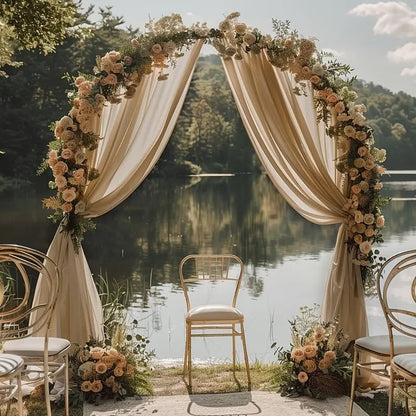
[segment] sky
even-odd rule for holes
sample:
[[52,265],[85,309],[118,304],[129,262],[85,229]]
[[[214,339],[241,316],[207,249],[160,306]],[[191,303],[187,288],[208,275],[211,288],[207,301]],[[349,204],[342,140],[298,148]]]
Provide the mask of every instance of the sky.
[[[143,31],[145,22],[178,12],[187,26],[197,22],[206,22],[209,27],[217,28],[220,21],[231,12],[240,11],[239,21],[246,23],[248,27],[257,28],[264,34],[273,34],[272,20],[289,20],[292,28],[297,30],[302,36],[314,38],[318,49],[331,51],[339,62],[350,65],[353,70],[352,74],[363,80],[381,85],[393,92],[401,91],[416,97],[416,0],[396,1],[320,0],[253,0],[249,1],[233,0],[150,0],[146,1],[134,0],[82,0],[84,7],[92,4],[97,8],[111,6],[114,15],[123,18],[126,24]],[[212,53],[206,48],[204,53]]]

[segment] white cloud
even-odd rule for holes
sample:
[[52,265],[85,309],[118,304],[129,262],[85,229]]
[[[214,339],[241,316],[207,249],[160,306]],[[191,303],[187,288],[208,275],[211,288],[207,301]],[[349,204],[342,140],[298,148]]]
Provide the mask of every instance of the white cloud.
[[414,68],[405,68],[402,70],[400,75],[402,76],[415,77],[416,77],[416,67],[412,67]]
[[368,3],[364,3],[357,6],[348,13],[358,16],[377,16],[377,21],[373,28],[374,33],[378,35],[393,35],[399,37],[409,37],[416,36],[416,11],[412,10],[405,2],[389,1],[388,2]]
[[389,60],[396,63],[415,63],[416,65],[416,43],[412,42],[408,42],[410,43],[407,43],[401,47],[393,51],[389,51],[387,55]]

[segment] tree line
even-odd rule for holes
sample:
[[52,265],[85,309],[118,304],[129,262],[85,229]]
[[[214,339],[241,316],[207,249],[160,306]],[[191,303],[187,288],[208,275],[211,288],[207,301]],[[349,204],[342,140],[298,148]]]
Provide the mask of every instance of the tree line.
[[[45,55],[36,50],[22,50],[15,53],[16,61],[23,62],[21,66],[4,65],[3,69],[9,77],[0,77],[0,150],[5,153],[0,155],[0,190],[23,183],[33,184],[40,180],[45,183],[45,177],[38,179],[36,172],[47,152],[47,146],[53,135],[50,129],[51,123],[68,113],[70,107],[65,97],[69,86],[67,74],[90,73],[97,55],[103,55],[110,50],[117,49],[136,35],[138,31],[132,28],[122,29],[123,19],[113,15],[111,8],[100,9],[98,21],[91,21],[93,7],[82,13],[78,11],[75,23],[77,27],[89,27],[89,35],[79,36],[66,37],[61,44],[55,47],[55,52]],[[255,172],[261,169],[238,113],[219,58],[215,55],[206,55],[199,58],[182,111],[170,141],[152,175],[175,175],[205,172]],[[385,166],[389,169],[414,169],[413,156],[416,150],[416,98],[402,92],[395,94],[381,86],[359,80],[354,82],[353,88],[358,94],[359,100],[367,106],[367,122],[374,129],[377,147],[386,149],[388,157]]]

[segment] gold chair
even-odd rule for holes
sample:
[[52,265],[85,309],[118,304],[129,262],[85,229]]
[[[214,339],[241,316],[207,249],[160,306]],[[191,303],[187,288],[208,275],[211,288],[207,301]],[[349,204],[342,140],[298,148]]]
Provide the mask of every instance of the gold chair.
[[[0,263],[3,272],[0,281],[1,290],[0,315],[0,338],[4,353],[16,355],[24,359],[24,366],[22,382],[34,386],[44,384],[46,408],[48,416],[52,416],[49,389],[49,381],[55,382],[57,377],[64,373],[64,381],[65,411],[67,416],[69,415],[69,394],[68,359],[70,343],[67,339],[50,337],[48,333],[59,294],[60,282],[60,274],[54,262],[48,256],[37,250],[19,245],[1,244],[0,249]],[[44,303],[31,307],[34,293],[33,289],[39,278],[46,282],[49,296]]]
[[[350,402],[349,411],[348,415],[351,416],[353,411],[354,394],[356,385],[357,373],[364,372],[367,376],[373,374],[376,378],[381,377],[390,381],[390,369],[392,357],[396,354],[416,353],[416,339],[410,337],[402,334],[391,334],[389,330],[388,333],[384,335],[367,336],[355,340],[354,347],[353,369],[351,385]],[[384,310],[383,301],[384,297],[382,296],[381,285],[383,281],[383,275],[388,269],[390,273],[397,273],[395,261],[413,252],[412,251],[397,254],[385,262],[377,274],[377,286],[378,296],[383,310]],[[360,361],[360,356],[364,357],[364,361]]]
[[[184,364],[184,375],[188,374],[188,386],[192,388],[191,368],[192,364],[191,349],[191,341],[193,337],[199,337],[232,336],[233,373],[235,377],[236,352],[235,337],[241,337],[248,382],[248,389],[251,389],[251,382],[244,328],[244,314],[236,308],[237,297],[241,283],[243,271],[243,264],[240,258],[234,255],[199,255],[195,254],[184,257],[179,266],[179,275],[185,298],[187,311],[185,318],[186,322],[186,334]],[[215,304],[211,303],[199,305],[191,307],[190,294],[190,285],[195,286],[197,282],[218,282],[227,280],[231,294],[228,303]]]
[[377,288],[386,320],[390,342],[390,372],[389,395],[388,416],[391,416],[394,389],[396,388],[404,394],[406,410],[409,416],[408,398],[416,400],[415,392],[409,393],[408,387],[416,385],[416,350],[405,352],[400,351],[396,342],[398,334],[416,342],[416,250],[410,250],[394,255],[383,264],[377,279]]

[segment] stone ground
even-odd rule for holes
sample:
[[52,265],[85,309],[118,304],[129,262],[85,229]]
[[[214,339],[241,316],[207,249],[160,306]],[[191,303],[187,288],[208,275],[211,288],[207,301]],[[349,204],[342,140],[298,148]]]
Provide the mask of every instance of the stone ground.
[[[294,398],[281,397],[279,393],[260,391],[250,391],[246,392],[228,393],[160,396],[152,396],[134,400],[127,400],[119,402],[106,402],[99,406],[85,404],[83,416],[166,416],[180,416],[184,415],[201,416],[244,416],[261,414],[263,416],[300,416],[304,415],[339,416],[346,416],[348,412],[349,398],[345,396],[323,400],[317,400],[306,397]],[[354,405],[354,416],[369,416],[359,406]]]

